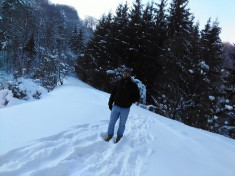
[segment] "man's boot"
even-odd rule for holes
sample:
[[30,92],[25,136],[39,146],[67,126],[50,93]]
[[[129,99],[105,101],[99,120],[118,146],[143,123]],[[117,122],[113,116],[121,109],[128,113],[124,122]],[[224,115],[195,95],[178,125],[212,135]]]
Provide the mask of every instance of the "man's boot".
[[115,139],[115,143],[118,143],[120,141],[121,137],[117,136],[116,141]]
[[108,134],[108,135],[105,139],[106,142],[110,142],[108,141],[111,140],[113,136],[113,135]]

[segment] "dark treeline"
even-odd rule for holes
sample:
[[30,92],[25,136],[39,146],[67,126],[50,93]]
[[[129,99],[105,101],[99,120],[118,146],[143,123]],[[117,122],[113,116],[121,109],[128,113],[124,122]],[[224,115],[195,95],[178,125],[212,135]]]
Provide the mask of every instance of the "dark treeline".
[[110,91],[110,86],[113,80],[113,75],[107,74],[107,70],[114,70],[124,65],[133,69],[133,74],[145,84],[147,88],[147,104],[151,104],[156,107],[152,110],[157,113],[182,122],[186,124],[235,138],[235,125],[233,108],[234,100],[233,80],[234,70],[224,68],[224,62],[223,45],[219,36],[221,31],[217,21],[213,22],[209,19],[203,30],[199,30],[199,24],[194,22],[194,17],[188,6],[188,0],[171,0],[168,8],[166,0],[156,3],[152,3],[144,6],[140,0],[136,0],[131,8],[126,4],[119,5],[115,14],[108,14],[100,19],[92,38],[88,43],[85,50],[85,54],[78,58],[78,63],[76,70],[80,78],[98,88],[106,91]]
[[76,48],[73,46],[77,44],[77,39],[79,36],[79,43],[83,44],[89,39],[92,34],[92,28],[88,29],[79,18],[76,10],[70,7],[62,5],[55,5],[48,2],[48,0],[30,0],[26,1],[20,0],[1,0],[0,5],[0,69],[5,71],[8,73],[14,73],[15,78],[23,76],[39,80],[40,83],[49,90],[53,89],[58,84],[63,84],[63,78],[73,67],[78,54],[81,52],[81,48]]
[[235,42],[234,44],[228,43],[223,43],[224,53],[225,60],[224,61],[224,67],[227,68],[232,69],[232,71],[235,67]]

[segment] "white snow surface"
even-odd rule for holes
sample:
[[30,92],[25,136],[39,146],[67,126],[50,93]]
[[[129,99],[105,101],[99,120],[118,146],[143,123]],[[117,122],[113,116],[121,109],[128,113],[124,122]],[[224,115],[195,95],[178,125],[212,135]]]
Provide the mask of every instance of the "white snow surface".
[[124,136],[119,143],[114,144],[113,140],[107,143],[103,139],[106,134],[109,120],[110,112],[108,108],[108,102],[109,94],[95,89],[75,78],[67,78],[64,85],[56,88],[55,90],[42,97],[42,99],[0,109],[0,175],[3,176],[157,176],[235,176],[235,171],[234,167],[235,159],[235,140],[230,139],[223,136],[187,126],[181,123],[161,116],[136,106],[132,105],[125,131]]

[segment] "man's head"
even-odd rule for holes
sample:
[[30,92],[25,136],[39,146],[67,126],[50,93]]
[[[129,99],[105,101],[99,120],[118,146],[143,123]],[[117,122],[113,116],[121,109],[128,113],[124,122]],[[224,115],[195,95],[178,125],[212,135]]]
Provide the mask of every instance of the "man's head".
[[126,67],[123,71],[122,75],[124,79],[129,78],[130,78],[131,74],[131,69],[127,68]]

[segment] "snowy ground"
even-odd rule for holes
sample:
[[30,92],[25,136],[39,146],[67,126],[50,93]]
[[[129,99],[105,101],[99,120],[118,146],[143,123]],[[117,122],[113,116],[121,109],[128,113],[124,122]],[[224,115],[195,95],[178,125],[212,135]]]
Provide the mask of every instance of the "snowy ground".
[[0,176],[7,176],[112,176],[219,176],[235,176],[235,171],[234,167],[235,159],[235,141],[226,137],[184,125],[178,122],[160,116],[133,105],[129,117],[123,139],[116,145],[112,141],[108,143],[102,140],[107,129],[110,112],[107,105],[109,94],[97,90],[74,78],[68,78],[64,85],[45,95],[41,100],[29,102],[10,107],[0,109]]

